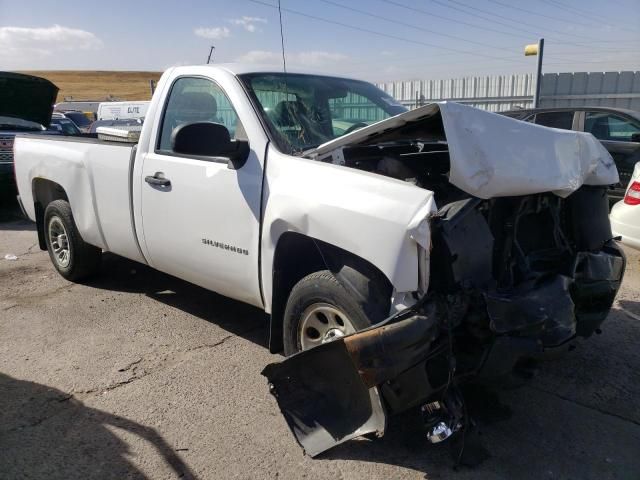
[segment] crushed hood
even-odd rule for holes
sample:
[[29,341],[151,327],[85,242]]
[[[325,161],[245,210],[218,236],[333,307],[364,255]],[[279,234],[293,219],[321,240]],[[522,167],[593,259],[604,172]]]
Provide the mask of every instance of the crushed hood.
[[55,101],[59,89],[52,82],[40,77],[10,72],[0,72],[0,116],[7,116],[35,122],[45,126],[49,126]]
[[614,161],[603,145],[590,134],[544,127],[475,108],[451,102],[440,102],[427,105],[378,122],[323,144],[305,154],[311,158],[324,159],[344,147],[361,146],[403,140],[447,141],[450,158],[450,183],[470,194],[480,198],[526,195],[550,191],[564,198],[583,185],[610,185],[619,182],[618,174]]

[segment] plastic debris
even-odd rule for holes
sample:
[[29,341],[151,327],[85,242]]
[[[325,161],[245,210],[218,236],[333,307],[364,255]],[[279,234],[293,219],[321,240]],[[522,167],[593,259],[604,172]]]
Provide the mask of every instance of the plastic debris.
[[16,255],[12,254],[6,254],[4,257],[5,260],[14,261],[18,259],[18,257]]

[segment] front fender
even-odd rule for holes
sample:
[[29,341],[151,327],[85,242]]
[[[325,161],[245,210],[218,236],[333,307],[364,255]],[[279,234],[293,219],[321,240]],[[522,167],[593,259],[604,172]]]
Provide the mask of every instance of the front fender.
[[261,272],[267,312],[271,312],[273,257],[278,240],[286,232],[300,233],[346,250],[366,260],[383,272],[398,293],[418,290],[418,244],[428,247],[429,237],[428,224],[420,221],[436,210],[433,193],[407,183],[379,175],[345,167],[282,154],[270,148],[264,189],[262,242],[263,246]]

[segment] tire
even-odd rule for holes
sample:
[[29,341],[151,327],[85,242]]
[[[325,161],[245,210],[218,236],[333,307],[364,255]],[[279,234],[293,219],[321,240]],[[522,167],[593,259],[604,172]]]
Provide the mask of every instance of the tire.
[[45,211],[44,218],[45,241],[51,261],[58,273],[66,279],[75,282],[89,277],[99,269],[102,254],[101,249],[84,242],[77,229],[69,203],[64,200],[55,200],[48,205]]
[[[358,292],[349,292],[330,271],[324,270],[309,274],[298,282],[291,291],[286,305],[283,322],[283,339],[285,356],[289,356],[302,350],[311,346],[324,342],[311,339],[303,345],[308,336],[300,329],[309,323],[304,321],[308,314],[315,311],[319,315],[324,315],[326,319],[336,312],[336,317],[342,317],[343,326],[350,324],[353,328],[342,328],[342,334],[332,335],[331,327],[324,338],[325,342],[336,336],[338,337],[364,329],[388,316],[389,308],[387,301],[380,301],[380,289],[371,288],[370,282],[376,285],[374,281],[358,282]],[[338,319],[334,324],[335,328],[340,328]]]

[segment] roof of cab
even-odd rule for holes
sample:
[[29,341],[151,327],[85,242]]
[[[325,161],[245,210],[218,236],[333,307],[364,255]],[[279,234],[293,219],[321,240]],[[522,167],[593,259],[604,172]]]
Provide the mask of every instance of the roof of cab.
[[[239,75],[259,73],[275,73],[279,74],[284,73],[282,64],[260,64],[238,63],[218,63],[220,64],[198,65],[193,66],[199,66],[219,69],[223,69],[234,75]],[[286,74],[300,74],[315,75],[327,77],[337,78],[354,79],[351,77],[343,75],[304,69],[291,68],[287,67]],[[190,67],[175,67],[177,69],[188,68]]]

